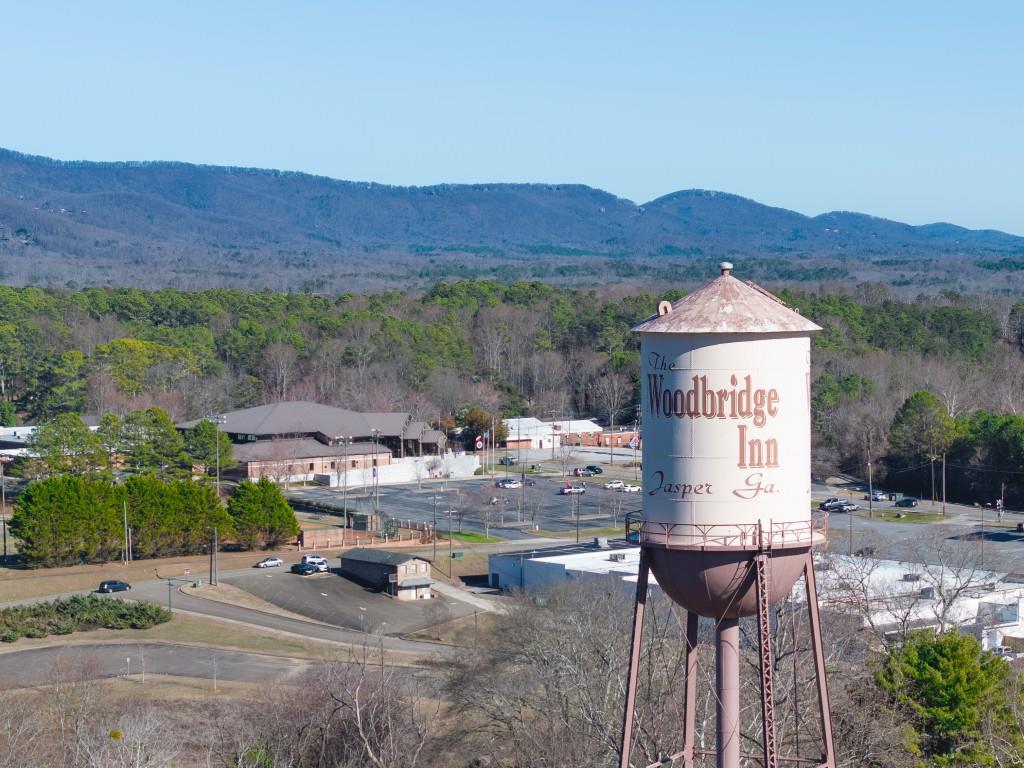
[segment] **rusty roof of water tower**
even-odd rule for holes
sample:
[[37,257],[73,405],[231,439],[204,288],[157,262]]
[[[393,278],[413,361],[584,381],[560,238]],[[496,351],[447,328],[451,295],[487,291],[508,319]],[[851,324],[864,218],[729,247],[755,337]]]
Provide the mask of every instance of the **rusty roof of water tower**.
[[662,302],[657,313],[633,328],[634,332],[692,334],[714,334],[741,333],[748,334],[803,333],[817,331],[822,329],[787,305],[782,300],[752,282],[739,280],[732,275],[732,265],[725,261],[721,266],[720,276],[674,303]]

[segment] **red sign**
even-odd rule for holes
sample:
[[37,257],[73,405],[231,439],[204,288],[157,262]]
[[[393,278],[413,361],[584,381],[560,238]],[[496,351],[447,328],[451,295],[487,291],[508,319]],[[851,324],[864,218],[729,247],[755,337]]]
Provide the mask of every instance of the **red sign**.
[[482,450],[484,446],[482,436],[477,436],[475,442],[475,450]]

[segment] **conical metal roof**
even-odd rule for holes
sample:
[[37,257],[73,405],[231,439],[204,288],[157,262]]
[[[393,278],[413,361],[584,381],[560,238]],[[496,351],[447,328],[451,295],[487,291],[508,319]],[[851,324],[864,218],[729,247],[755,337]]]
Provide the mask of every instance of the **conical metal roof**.
[[758,334],[815,332],[822,329],[789,307],[780,299],[754,283],[741,281],[731,275],[732,265],[726,262],[721,265],[721,275],[702,287],[672,304],[666,301],[659,308],[659,313],[648,318],[633,328],[633,332],[654,333],[703,334],[747,333]]

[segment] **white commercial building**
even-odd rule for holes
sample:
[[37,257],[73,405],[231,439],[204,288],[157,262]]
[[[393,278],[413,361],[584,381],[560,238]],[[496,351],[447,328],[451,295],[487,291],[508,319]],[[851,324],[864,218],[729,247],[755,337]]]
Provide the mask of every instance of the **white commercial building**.
[[[860,614],[865,625],[883,634],[896,633],[903,629],[953,626],[978,638],[984,649],[1024,652],[1024,585],[1009,581],[1006,573],[984,571],[970,565],[944,566],[826,554],[815,558],[818,588],[822,609]],[[492,555],[488,558],[490,587],[540,592],[568,582],[592,582],[606,587],[612,583],[631,597],[636,589],[640,549],[634,544],[618,539],[608,541],[605,549],[591,543]],[[794,599],[805,600],[802,582],[795,585]],[[649,586],[656,590],[658,584],[651,573]]]
[[507,434],[506,441],[508,445],[529,449],[550,450],[561,445],[597,445],[597,437],[603,432],[603,428],[592,420],[580,419],[544,421],[531,417],[503,419]]

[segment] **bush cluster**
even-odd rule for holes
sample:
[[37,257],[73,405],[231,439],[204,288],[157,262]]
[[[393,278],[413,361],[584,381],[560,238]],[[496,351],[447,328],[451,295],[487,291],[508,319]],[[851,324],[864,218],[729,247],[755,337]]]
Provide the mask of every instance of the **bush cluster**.
[[21,637],[40,638],[49,635],[66,635],[76,631],[85,631],[102,628],[109,629],[145,629],[170,620],[171,614],[166,609],[149,602],[133,602],[102,598],[96,595],[78,595],[43,603],[0,609],[0,642],[13,643]]

